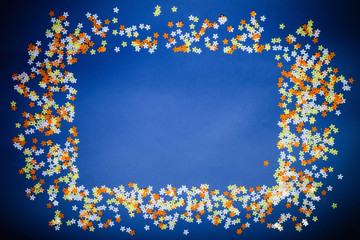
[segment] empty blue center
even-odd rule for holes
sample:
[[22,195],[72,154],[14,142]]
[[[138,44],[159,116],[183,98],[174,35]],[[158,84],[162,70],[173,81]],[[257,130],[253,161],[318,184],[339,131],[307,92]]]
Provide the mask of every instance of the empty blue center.
[[[222,53],[182,54],[160,51],[152,55],[143,53],[135,54],[131,48],[117,54],[110,52],[81,59],[77,65],[73,67],[75,76],[78,80],[77,86],[76,119],[80,139],[78,164],[80,172],[80,184],[116,186],[134,181],[141,186],[163,186],[170,183],[176,186],[184,184],[191,186],[206,183],[219,187],[235,184],[242,185],[267,184],[272,180],[278,154],[276,144],[279,129],[276,124],[279,118],[278,100],[279,96],[274,76],[279,75],[271,56],[264,54],[251,54],[239,52],[232,55],[226,55]],[[271,163],[267,168],[263,164],[265,159]]]

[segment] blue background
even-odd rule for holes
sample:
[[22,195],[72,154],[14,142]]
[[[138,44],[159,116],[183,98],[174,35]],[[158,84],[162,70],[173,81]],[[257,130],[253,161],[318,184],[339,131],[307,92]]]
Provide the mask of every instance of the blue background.
[[[80,170],[79,183],[89,187],[104,185],[112,187],[126,184],[131,181],[145,187],[151,185],[157,190],[169,184],[178,187],[184,184],[188,186],[198,186],[202,183],[208,183],[212,188],[223,189],[230,184],[253,186],[274,184],[273,174],[277,166],[278,152],[276,146],[279,129],[276,124],[279,118],[277,79],[280,75],[273,53],[255,54],[236,52],[232,55],[204,50],[202,54],[175,54],[165,48],[160,41],[157,51],[151,55],[146,52],[135,53],[132,47],[122,48],[117,54],[111,50],[115,45],[108,40],[110,46],[108,52],[91,56],[79,56],[79,62],[69,68],[78,80],[75,88],[79,91],[77,95],[75,124],[78,128],[80,143],[77,164]],[[319,42],[337,54],[331,65],[338,68],[345,77],[354,77],[355,81],[351,91],[344,94],[348,102],[340,107],[342,113],[340,118],[330,118],[341,131],[335,138],[339,154],[331,164],[336,170],[330,183],[335,189],[317,205],[315,215],[320,219],[299,233],[290,225],[282,232],[267,229],[264,225],[254,223],[240,236],[245,239],[336,239],[359,235],[358,221],[360,192],[359,183],[359,122],[360,88],[358,82],[360,78],[359,61],[359,7],[352,1],[170,1],[72,1],[7,1],[1,8],[1,104],[0,157],[2,165],[1,180],[0,234],[13,239],[56,239],[65,238],[114,239],[131,238],[128,234],[120,232],[118,224],[111,229],[99,230],[93,233],[85,232],[77,227],[63,227],[59,233],[46,225],[53,215],[53,210],[46,209],[46,195],[33,202],[26,199],[24,191],[28,184],[17,172],[24,165],[22,155],[11,146],[11,138],[15,136],[14,122],[18,120],[10,108],[10,101],[20,99],[13,90],[12,72],[28,71],[26,44],[45,39],[44,31],[50,27],[48,12],[53,9],[56,15],[68,11],[71,26],[75,27],[78,22],[86,22],[85,12],[97,13],[101,19],[116,17],[126,26],[151,23],[151,32],[157,31],[162,34],[166,22],[180,20],[188,24],[187,17],[192,14],[202,20],[207,18],[215,22],[221,13],[228,15],[228,25],[237,26],[241,19],[248,20],[251,10],[267,17],[263,38],[268,39],[279,35],[278,24],[285,23],[285,33],[294,33],[297,28],[311,19],[321,31]],[[123,223],[127,226],[137,225],[135,239],[187,238],[192,239],[228,239],[236,237],[235,228],[227,229],[211,225],[206,220],[200,225],[179,222],[174,231],[161,231],[149,222],[136,218],[134,222]],[[162,7],[162,14],[155,19],[152,14],[157,3]],[[335,175],[341,173],[346,177],[341,181],[335,181]],[[141,231],[146,223],[152,228],[149,232]],[[178,6],[178,13],[171,13],[171,6]],[[330,207],[333,201],[339,204],[335,211]],[[182,236],[183,229],[189,229],[190,235]],[[120,8],[119,15],[112,12],[114,7]],[[271,163],[267,168],[262,165],[266,159]]]

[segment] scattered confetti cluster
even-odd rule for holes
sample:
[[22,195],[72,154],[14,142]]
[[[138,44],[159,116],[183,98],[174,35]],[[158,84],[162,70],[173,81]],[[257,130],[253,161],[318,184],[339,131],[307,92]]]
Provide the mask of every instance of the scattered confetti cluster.
[[[24,155],[25,166],[18,171],[33,184],[24,192],[31,201],[41,194],[48,195],[47,207],[55,210],[55,217],[48,223],[58,231],[62,224],[75,225],[85,230],[93,231],[97,229],[118,226],[121,231],[133,235],[138,231],[151,231],[150,225],[144,225],[143,229],[131,229],[131,221],[125,224],[120,213],[127,213],[131,218],[138,214],[158,228],[173,230],[179,220],[198,224],[207,221],[240,234],[252,224],[259,222],[271,229],[283,230],[285,222],[292,221],[297,232],[318,218],[313,213],[317,202],[334,188],[330,185],[326,185],[325,180],[334,170],[327,160],[330,154],[336,155],[333,135],[339,131],[334,125],[321,129],[315,122],[332,114],[340,115],[339,105],[346,102],[341,91],[349,91],[354,80],[338,74],[338,69],[329,66],[335,54],[317,43],[321,31],[313,29],[312,20],[300,27],[294,35],[273,38],[268,42],[260,42],[264,28],[259,24],[267,19],[263,15],[258,22],[256,12],[251,12],[249,21],[241,20],[238,26],[229,26],[227,17],[222,15],[214,21],[190,15],[188,19],[169,21],[163,26],[169,31],[161,32],[152,31],[149,24],[126,26],[117,21],[118,8],[114,8],[112,19],[101,20],[97,14],[86,13],[86,17],[93,27],[87,32],[80,22],[72,33],[69,29],[69,16],[66,12],[56,17],[54,12],[50,12],[52,27],[45,32],[48,43],[43,44],[39,41],[28,46],[30,73],[14,73],[12,77],[15,83],[14,89],[25,98],[26,107],[18,107],[15,101],[11,101],[11,108],[22,120],[15,124],[18,133],[12,140],[14,147]],[[200,54],[204,51],[222,51],[226,54],[232,54],[238,51],[249,53],[265,53],[274,54],[279,73],[278,86],[281,100],[278,105],[283,110],[277,125],[281,128],[277,145],[279,152],[278,167],[274,174],[277,185],[245,187],[234,184],[223,190],[213,189],[208,185],[175,187],[168,185],[155,192],[152,186],[140,189],[135,182],[113,188],[102,186],[91,189],[78,185],[79,171],[76,165],[79,140],[77,127],[72,124],[75,117],[76,81],[75,74],[68,70],[68,66],[76,63],[80,54],[99,54],[108,50],[112,50],[116,53],[129,46],[133,47],[135,52],[146,51],[151,55],[161,46],[179,54],[192,53]],[[106,39],[110,35],[122,39],[114,49],[108,49]],[[74,216],[65,216],[60,209],[70,204]],[[284,211],[279,215],[272,214],[274,209],[281,206]],[[161,6],[155,6],[154,17],[161,15]],[[165,10],[174,15],[179,10],[175,7]],[[222,38],[218,32],[224,30],[228,37]],[[273,160],[266,160],[263,165],[276,164]],[[189,234],[189,229],[183,229],[183,235]],[[284,29],[286,25],[280,24],[279,29]],[[338,205],[334,202],[331,207],[335,209]],[[340,174],[336,177],[340,180],[344,177]]]

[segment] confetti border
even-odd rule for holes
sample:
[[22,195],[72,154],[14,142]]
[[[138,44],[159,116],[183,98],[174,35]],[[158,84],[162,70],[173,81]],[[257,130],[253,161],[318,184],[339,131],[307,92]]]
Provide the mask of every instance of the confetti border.
[[[201,223],[206,220],[217,226],[222,224],[226,230],[233,225],[237,234],[241,234],[245,229],[250,227],[250,221],[265,223],[268,228],[282,231],[286,221],[293,221],[296,230],[300,231],[312,221],[317,221],[317,217],[313,215],[316,203],[332,189],[331,185],[326,186],[319,178],[325,178],[335,170],[326,162],[330,155],[337,155],[337,150],[333,148],[335,139],[332,135],[339,131],[333,124],[323,130],[315,124],[321,117],[325,118],[330,114],[340,115],[339,105],[345,103],[345,99],[341,91],[349,91],[353,80],[338,74],[338,69],[329,66],[335,54],[317,43],[321,31],[314,28],[311,20],[298,29],[295,36],[290,34],[285,37],[273,37],[270,42],[262,42],[261,35],[264,30],[260,23],[266,20],[265,16],[260,16],[260,22],[256,18],[256,12],[251,12],[249,21],[242,20],[237,28],[226,24],[229,20],[223,14],[214,23],[207,19],[201,22],[196,16],[190,15],[188,20],[170,21],[166,24],[169,30],[163,33],[152,32],[149,24],[127,26],[119,24],[116,15],[120,10],[114,7],[112,19],[101,20],[97,14],[86,13],[86,17],[93,24],[90,32],[85,31],[81,22],[73,32],[69,31],[68,12],[56,17],[54,11],[50,12],[52,26],[45,34],[49,44],[43,48],[40,41],[28,46],[30,73],[13,74],[12,78],[15,82],[14,89],[30,104],[17,116],[24,121],[14,124],[19,134],[12,139],[13,146],[25,156],[25,166],[18,171],[33,184],[26,191],[26,196],[33,201],[38,194],[47,193],[49,201],[45,206],[54,210],[55,217],[48,223],[58,231],[66,218],[59,208],[64,201],[77,203],[71,207],[76,217],[67,217],[66,225],[76,225],[85,230],[93,231],[98,228],[107,228],[123,222],[120,212],[126,209],[130,217],[141,215],[163,230],[173,230],[178,221]],[[152,186],[140,188],[134,183],[112,188],[104,186],[88,189],[84,186],[78,186],[79,172],[76,163],[79,140],[76,126],[71,125],[75,117],[76,81],[75,74],[67,70],[68,66],[76,63],[80,54],[99,54],[108,50],[107,35],[125,39],[119,46],[115,46],[114,52],[118,53],[122,48],[133,47],[135,52],[146,51],[151,55],[156,51],[160,42],[168,49],[178,54],[201,54],[203,50],[216,51],[222,49],[225,55],[240,52],[252,54],[267,52],[274,54],[281,75],[278,79],[278,85],[281,100],[278,105],[282,110],[278,124],[281,129],[277,146],[279,150],[278,167],[273,175],[278,185],[250,187],[231,185],[222,192],[205,184],[190,187],[184,186],[178,188],[168,185],[155,192]],[[271,215],[275,206],[287,208],[278,218]],[[134,236],[136,230],[121,224],[120,230]],[[222,34],[206,34],[210,31],[219,31],[223,28],[230,37],[221,39]],[[156,6],[153,13],[156,18],[162,13],[160,6]],[[11,109],[17,113],[20,112],[15,101],[11,101]],[[65,143],[60,142],[54,136],[66,137]],[[274,161],[265,160],[263,165],[267,166]],[[178,9],[174,6],[170,9],[172,13],[176,13]],[[150,230],[150,225],[144,225],[144,231]],[[279,28],[284,31],[285,25],[280,23]],[[344,177],[340,174],[336,177],[340,180]],[[186,236],[189,232],[186,228],[183,232]],[[332,207],[336,208],[337,204],[333,203]]]

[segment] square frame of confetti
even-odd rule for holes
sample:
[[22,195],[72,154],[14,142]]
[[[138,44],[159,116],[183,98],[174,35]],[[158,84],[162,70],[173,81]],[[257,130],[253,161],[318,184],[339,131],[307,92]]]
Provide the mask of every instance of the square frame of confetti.
[[358,202],[360,195],[359,179],[360,131],[360,88],[357,81],[360,77],[358,40],[360,36],[358,11],[351,1],[217,1],[213,0],[133,1],[14,1],[4,6],[1,24],[4,31],[1,41],[1,82],[2,120],[1,147],[2,153],[1,230],[9,239],[247,239],[352,239],[360,234],[356,219],[360,213]]

